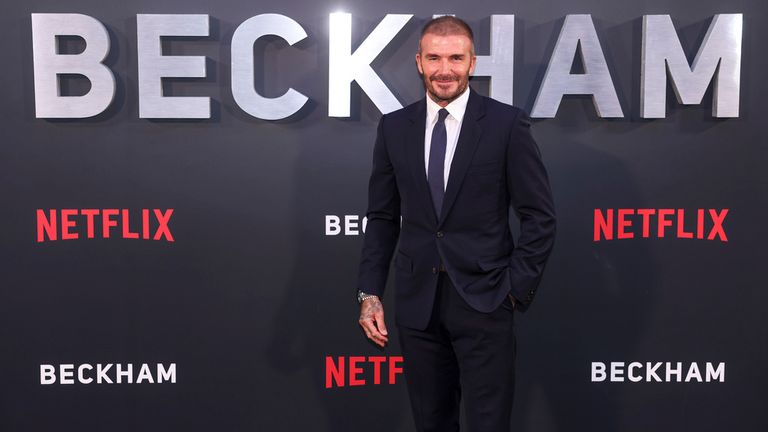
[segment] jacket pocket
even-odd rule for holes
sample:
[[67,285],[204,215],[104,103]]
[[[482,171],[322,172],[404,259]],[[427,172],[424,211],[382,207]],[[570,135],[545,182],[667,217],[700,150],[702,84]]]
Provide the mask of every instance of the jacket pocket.
[[479,268],[483,271],[490,271],[494,269],[502,267],[509,266],[510,262],[510,255],[504,255],[502,256],[486,258],[481,258],[477,263]]
[[488,162],[484,162],[473,164],[468,167],[467,173],[476,174],[493,174],[495,173],[500,174],[500,161],[492,161]]
[[400,270],[404,273],[411,274],[413,270],[413,266],[412,259],[400,251],[398,249],[395,259],[395,264],[396,268]]

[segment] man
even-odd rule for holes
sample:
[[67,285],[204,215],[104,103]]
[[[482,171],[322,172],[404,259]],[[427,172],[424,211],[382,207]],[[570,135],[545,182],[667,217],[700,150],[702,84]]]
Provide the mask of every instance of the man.
[[[395,258],[396,318],[404,361],[404,374],[418,431],[457,431],[459,427],[459,401],[463,395],[468,427],[473,431],[508,431],[513,400],[515,343],[513,320],[514,310],[525,310],[532,302],[554,240],[556,218],[547,176],[538,149],[530,133],[530,119],[522,110],[479,95],[467,86],[476,61],[471,30],[465,22],[447,15],[428,22],[422,31],[416,65],[426,88],[426,98],[380,118],[369,185],[368,219],[359,272],[358,299],[361,303],[360,324],[369,338],[382,347],[389,341],[381,300],[393,254],[400,240]],[[513,206],[520,220],[521,233],[515,248],[509,225],[509,206]]]

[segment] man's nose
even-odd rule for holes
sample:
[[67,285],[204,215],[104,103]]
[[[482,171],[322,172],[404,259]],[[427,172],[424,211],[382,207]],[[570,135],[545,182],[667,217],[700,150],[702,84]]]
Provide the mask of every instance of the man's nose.
[[448,59],[444,59],[440,62],[440,66],[439,71],[441,75],[443,74],[447,74],[451,72],[451,65]]

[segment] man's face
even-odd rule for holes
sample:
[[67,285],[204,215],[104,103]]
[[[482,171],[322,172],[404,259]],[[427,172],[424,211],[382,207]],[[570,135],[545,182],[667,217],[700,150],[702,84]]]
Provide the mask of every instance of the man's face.
[[448,35],[442,36],[428,33],[423,36],[420,42],[420,52],[416,54],[417,68],[423,79],[429,96],[439,105],[443,107],[462,94],[468,85],[469,75],[474,71],[476,59],[472,52],[472,41],[465,35]]

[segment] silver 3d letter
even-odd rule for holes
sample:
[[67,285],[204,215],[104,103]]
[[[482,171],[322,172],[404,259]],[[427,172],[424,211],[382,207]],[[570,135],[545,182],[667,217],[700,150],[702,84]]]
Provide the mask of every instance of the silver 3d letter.
[[[592,95],[593,102],[599,117],[623,117],[623,113],[590,15],[567,15],[532,110],[531,117],[550,118],[555,117],[563,95],[570,94]],[[585,74],[571,74],[570,70],[579,45]]]
[[139,118],[210,118],[210,99],[206,97],[169,97],[162,94],[162,77],[183,77],[202,78],[206,76],[205,56],[162,56],[161,36],[209,36],[209,22],[208,15],[185,15],[181,14],[169,15],[139,14],[137,20],[138,75],[139,95]]
[[239,107],[254,117],[267,120],[275,120],[287,118],[300,110],[308,100],[306,96],[290,87],[283,95],[275,98],[267,98],[258,94],[254,87],[254,63],[253,46],[255,41],[263,36],[274,35],[279,37],[286,41],[291,46],[307,37],[306,33],[299,23],[286,16],[277,14],[262,14],[251,18],[242,23],[236,30],[233,36],[231,47],[232,67],[232,94]]
[[388,14],[352,54],[351,50],[351,14],[345,13],[330,13],[329,60],[329,100],[328,104],[329,116],[334,117],[350,117],[350,87],[352,80],[356,82],[383,114],[403,107],[386,85],[372,68],[370,64],[405,25],[413,15],[409,14]]
[[742,14],[719,14],[714,16],[702,43],[690,67],[669,15],[647,15],[643,17],[641,90],[641,117],[646,118],[664,118],[666,114],[666,85],[667,69],[679,104],[700,104],[710,82],[714,79],[712,116],[717,117],[739,117],[739,107],[742,25]]
[[[107,31],[99,21],[87,15],[61,13],[63,14],[31,14],[33,49],[35,99],[36,118],[85,118],[97,115],[105,110],[113,100],[115,92],[115,80],[111,71],[102,63],[109,51],[110,43]],[[60,96],[59,76],[63,74],[75,74],[85,76],[90,82],[91,88],[84,96]],[[58,54],[56,36],[78,36],[84,39],[86,45],[84,51],[78,54]]]

